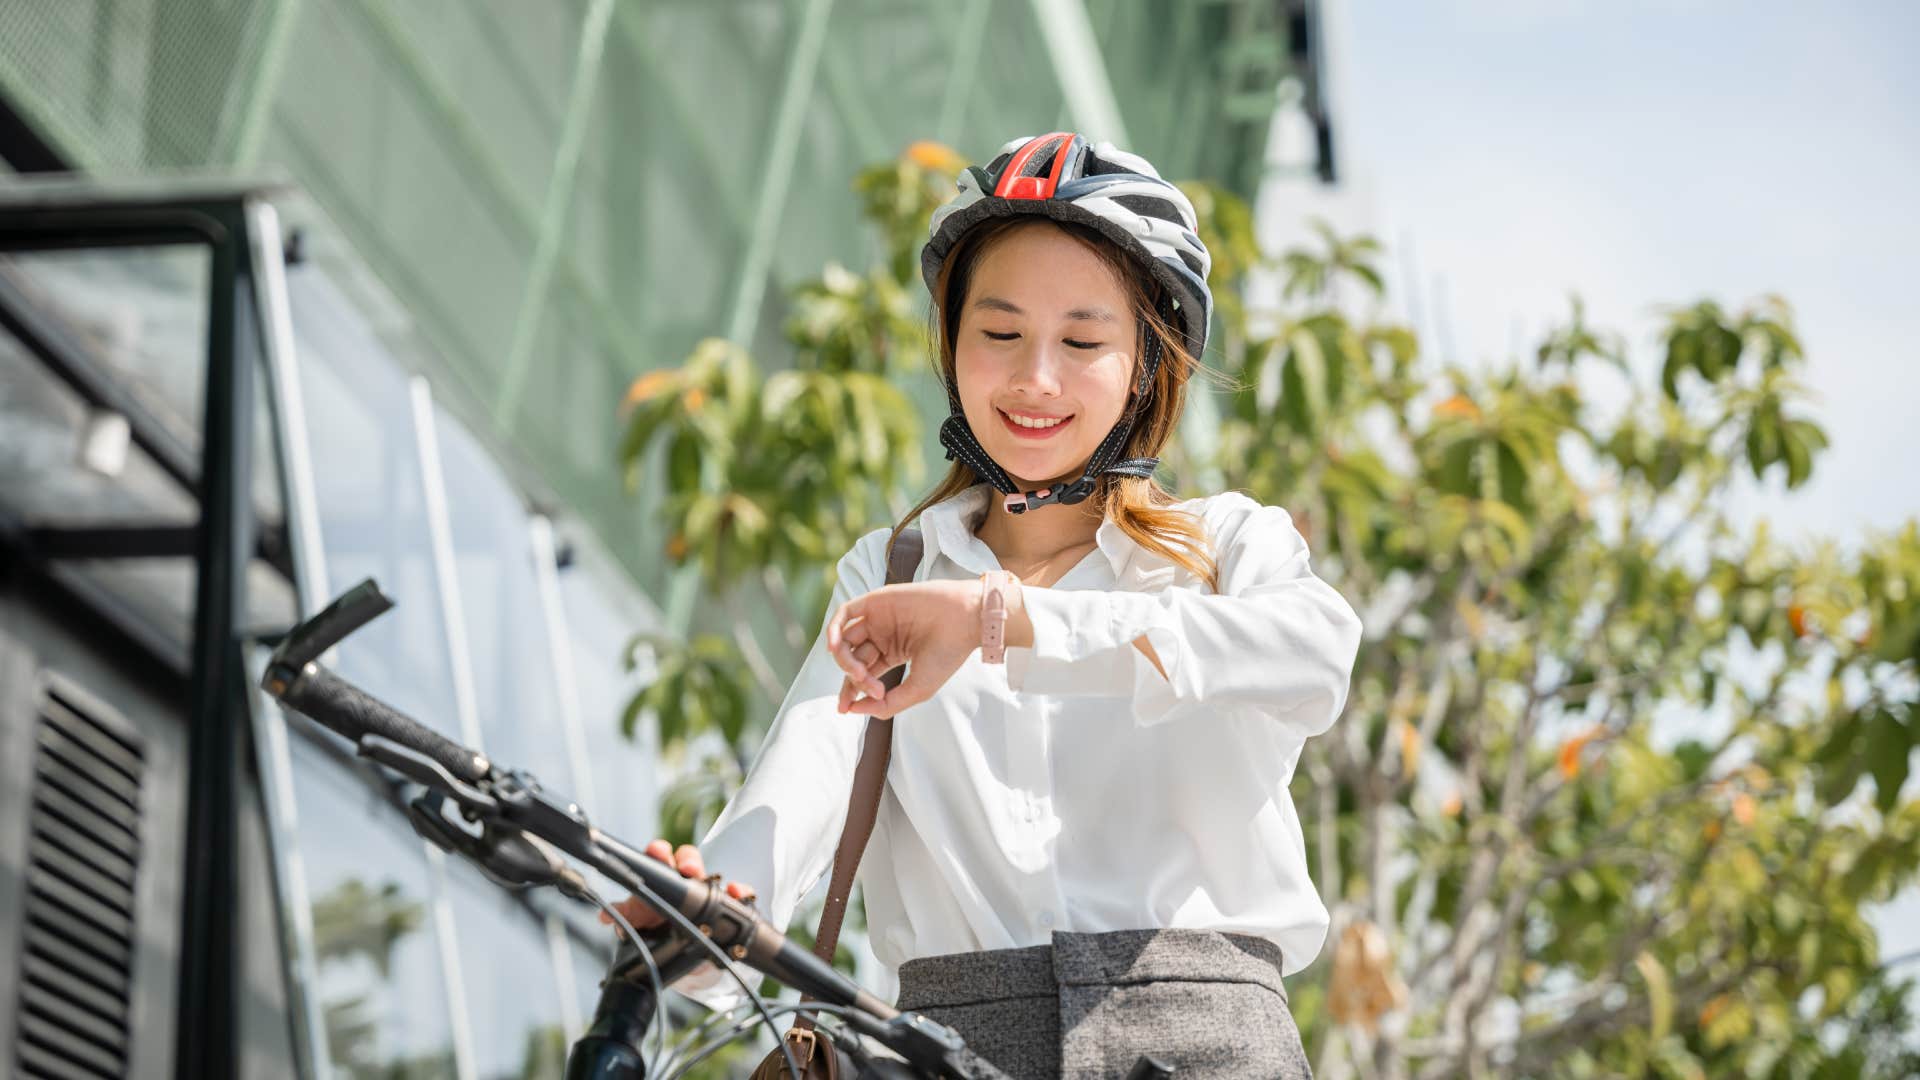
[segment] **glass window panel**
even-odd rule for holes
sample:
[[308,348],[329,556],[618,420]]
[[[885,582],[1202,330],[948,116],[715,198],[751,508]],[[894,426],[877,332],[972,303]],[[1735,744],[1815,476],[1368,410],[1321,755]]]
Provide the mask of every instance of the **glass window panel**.
[[[43,527],[158,526],[177,528],[196,524],[199,514],[198,501],[138,446],[132,444],[122,421],[95,411],[12,335],[0,329],[0,506],[30,525]],[[185,556],[158,558],[68,559],[62,564],[101,586],[173,640],[189,640],[196,594],[194,560]],[[276,571],[255,559],[247,570],[248,621],[255,626],[283,626],[291,620],[295,606],[290,584]],[[272,490],[275,513],[259,522],[261,528],[278,528],[279,474],[264,395],[256,395],[253,423],[256,447],[252,465],[256,491]]]
[[526,505],[485,449],[461,426],[442,410],[436,420],[459,587],[485,751],[497,763],[529,771],[551,790],[570,796],[576,794],[556,697],[550,650],[534,572],[532,541]]
[[450,736],[459,736],[440,595],[431,556],[431,539],[407,380],[363,318],[316,267],[306,265],[289,274],[288,286],[329,588],[335,595],[373,576],[397,606],[341,643],[341,668],[370,692]]
[[620,716],[651,673],[645,670],[630,673],[624,670],[624,648],[633,635],[658,624],[633,596],[624,575],[610,564],[582,553],[558,575],[561,606],[568,625],[568,636],[588,755],[591,765],[594,804],[587,808],[597,826],[636,845],[644,845],[653,835],[659,789],[653,744],[636,740],[651,733],[637,730],[635,741],[621,735]]
[[202,426],[211,253],[204,245],[177,245],[48,251],[16,255],[6,261],[6,272],[38,306],[59,316],[101,364],[127,384],[183,445],[198,448]]
[[[33,523],[75,525],[131,520],[160,524],[191,525],[198,517],[197,501],[140,448],[127,444],[123,463],[116,474],[87,466],[83,451],[93,410],[10,333],[0,329],[0,500],[13,512]],[[101,463],[111,465],[115,456],[108,453]],[[104,430],[100,434],[110,441],[116,433]]]
[[430,873],[422,844],[381,790],[301,737],[291,739],[298,818],[297,841],[312,909],[317,970],[315,979],[330,1057],[338,1077],[452,1076],[453,1062],[444,972],[432,920]]
[[[209,249],[197,244],[141,247],[116,247],[19,253],[0,260],[0,269],[41,309],[55,316],[104,371],[116,378],[179,445],[197,453],[202,444],[211,278]],[[250,492],[261,516],[277,523],[283,513],[278,473],[259,466],[272,457],[271,428],[256,422],[251,433],[254,467]],[[241,355],[257,355],[258,325],[251,320],[237,331],[247,337]],[[254,379],[255,416],[266,416],[265,378]],[[250,303],[238,309],[243,316],[254,309]]]
[[449,861],[454,918],[462,948],[461,964],[474,1037],[476,1072],[482,1080],[556,1080],[562,1074],[567,1044],[562,1022],[559,981],[555,975],[545,926],[516,895],[496,887],[465,862]]

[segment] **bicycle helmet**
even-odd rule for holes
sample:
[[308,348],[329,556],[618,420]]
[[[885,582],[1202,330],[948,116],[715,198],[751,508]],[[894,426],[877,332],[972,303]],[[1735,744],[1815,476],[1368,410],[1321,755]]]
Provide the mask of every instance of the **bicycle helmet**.
[[[1143,158],[1067,131],[1009,141],[986,167],[968,167],[958,176],[958,195],[934,212],[920,262],[924,281],[933,292],[946,259],[966,231],[992,218],[1031,213],[1092,228],[1130,254],[1163,288],[1166,298],[1158,315],[1181,332],[1188,354],[1198,359],[1204,350],[1213,300],[1206,282],[1211,257],[1197,234],[1197,220],[1189,199]],[[1140,404],[1137,398],[1094,452],[1079,480],[1023,494],[983,449],[964,416],[955,378],[948,376],[947,387],[951,413],[939,431],[948,461],[957,457],[1005,496],[1007,510],[1016,514],[1047,503],[1076,504],[1092,494],[1098,476],[1105,474],[1152,477],[1158,458],[1117,459],[1131,431]],[[1161,358],[1160,344],[1143,317],[1139,335],[1144,344],[1139,387],[1142,397],[1149,391]]]

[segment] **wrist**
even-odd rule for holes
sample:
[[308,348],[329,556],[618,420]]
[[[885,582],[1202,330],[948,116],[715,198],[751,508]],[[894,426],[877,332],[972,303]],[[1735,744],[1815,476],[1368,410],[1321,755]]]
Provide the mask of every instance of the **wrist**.
[[999,664],[1004,662],[1004,650],[1007,645],[1006,630],[1010,611],[1017,602],[1018,580],[1004,570],[981,573],[973,606],[977,614],[981,659],[984,664]]

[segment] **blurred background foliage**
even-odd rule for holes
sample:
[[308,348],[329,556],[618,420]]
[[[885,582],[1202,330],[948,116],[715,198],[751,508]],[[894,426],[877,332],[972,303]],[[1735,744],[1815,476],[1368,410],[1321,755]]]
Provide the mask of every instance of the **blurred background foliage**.
[[[1827,443],[1797,376],[1806,361],[1784,299],[1730,308],[1706,299],[1666,311],[1647,357],[1620,335],[1587,325],[1580,301],[1526,358],[1480,368],[1428,354],[1414,331],[1388,317],[1379,243],[1318,226],[1313,247],[1261,252],[1246,203],[1220,187],[1187,183],[1215,261],[1216,326],[1207,362],[1228,377],[1207,453],[1169,448],[1189,484],[1203,474],[1290,511],[1316,556],[1316,571],[1351,600],[1367,627],[1343,720],[1306,748],[1295,786],[1317,884],[1334,915],[1327,950],[1290,989],[1318,1076],[1916,1076],[1910,985],[1894,977],[1864,913],[1920,873],[1920,802],[1903,793],[1920,731],[1920,525],[1787,547],[1732,511],[1740,475],[1804,485]],[[633,478],[653,454],[666,461],[671,561],[698,566],[731,632],[642,642],[661,674],[628,708],[627,727],[651,711],[679,776],[663,805],[662,825],[677,843],[702,834],[743,774],[823,617],[832,565],[860,533],[891,522],[922,490],[925,434],[946,408],[931,368],[916,250],[962,159],[928,142],[861,173],[854,188],[876,235],[871,267],[829,266],[795,291],[786,355],[759,358],[716,338],[630,387],[623,464]],[[802,908],[794,929],[809,932],[818,910]]]

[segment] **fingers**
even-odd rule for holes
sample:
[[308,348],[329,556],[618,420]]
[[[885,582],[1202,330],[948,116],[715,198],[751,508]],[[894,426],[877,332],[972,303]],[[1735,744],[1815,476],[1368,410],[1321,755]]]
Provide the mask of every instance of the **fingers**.
[[843,603],[828,622],[826,633],[829,652],[848,677],[870,696],[877,697],[885,693],[874,673],[882,658],[881,650],[872,641],[871,628],[866,619],[864,603],[871,593]]
[[695,879],[704,878],[706,873],[702,856],[694,845],[688,844],[679,847],[674,854],[674,862],[682,876]]
[[882,697],[885,692],[875,670],[881,666],[883,658],[878,646],[869,641],[855,642],[848,636],[842,639],[839,647],[831,649],[831,654],[852,684],[872,698]]
[[666,839],[656,839],[646,846],[645,854],[674,866],[683,876],[691,878],[702,878],[706,876],[703,858],[695,845],[689,844],[680,845],[676,850]]
[[[896,716],[905,710],[926,700],[931,697],[930,678],[923,673],[919,678],[915,678],[915,665],[908,665],[906,677],[897,685],[880,696],[870,696],[857,700],[848,700],[842,711],[856,714],[890,716]],[[847,697],[847,691],[843,683],[843,697]]]
[[[675,867],[682,876],[695,880],[704,879],[707,875],[703,857],[695,845],[685,844],[676,848],[664,839],[655,839],[644,848],[646,855]],[[631,896],[613,905],[637,930],[647,930],[664,922],[664,917],[636,897]],[[725,888],[728,896],[745,903],[752,903],[757,896],[751,887],[739,882],[728,882]],[[613,924],[613,918],[603,909],[597,917],[602,924]]]
[[861,614],[860,602],[862,598],[858,598],[842,603],[829,621],[826,629],[828,644],[831,650],[838,651],[842,643],[842,639],[850,623],[857,622]]

